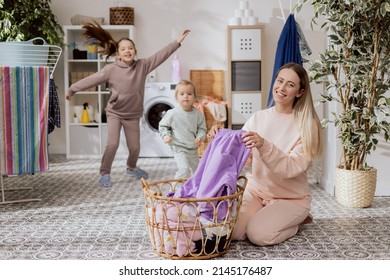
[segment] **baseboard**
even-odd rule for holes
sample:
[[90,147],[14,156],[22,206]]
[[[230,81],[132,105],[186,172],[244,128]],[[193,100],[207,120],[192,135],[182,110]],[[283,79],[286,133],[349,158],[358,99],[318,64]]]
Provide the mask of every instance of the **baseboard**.
[[[389,183],[379,182],[377,182],[376,190],[374,195],[379,197],[382,196],[390,196],[390,188]],[[334,183],[326,178],[322,176],[321,175],[320,181],[320,185],[322,189],[323,189],[329,194],[333,196],[334,196]]]
[[323,176],[321,176],[320,179],[320,185],[326,192],[332,196],[334,196],[334,186],[333,182],[329,180]]

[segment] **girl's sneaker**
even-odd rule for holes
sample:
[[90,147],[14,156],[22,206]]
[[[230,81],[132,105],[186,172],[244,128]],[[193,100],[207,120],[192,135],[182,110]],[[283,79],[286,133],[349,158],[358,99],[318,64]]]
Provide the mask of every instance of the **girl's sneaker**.
[[105,174],[107,175],[102,175],[99,180],[99,183],[101,187],[103,187],[108,188],[106,187],[111,187],[112,185],[111,179],[109,174]]
[[145,171],[139,168],[132,170],[129,168],[127,168],[127,173],[133,176],[138,178],[139,179],[143,178],[146,179],[148,178],[148,173]]

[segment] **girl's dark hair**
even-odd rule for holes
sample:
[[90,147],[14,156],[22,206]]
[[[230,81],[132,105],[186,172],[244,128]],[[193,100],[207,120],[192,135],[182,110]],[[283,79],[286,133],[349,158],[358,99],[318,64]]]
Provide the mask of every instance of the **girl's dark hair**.
[[108,31],[104,29],[95,21],[84,24],[83,27],[84,31],[81,35],[87,39],[92,39],[92,43],[96,45],[102,49],[98,51],[101,55],[107,55],[107,59],[110,55],[111,56],[117,52],[118,45],[121,41],[126,40],[131,42],[135,48],[134,41],[129,38],[122,38],[118,41],[115,41],[112,36]]

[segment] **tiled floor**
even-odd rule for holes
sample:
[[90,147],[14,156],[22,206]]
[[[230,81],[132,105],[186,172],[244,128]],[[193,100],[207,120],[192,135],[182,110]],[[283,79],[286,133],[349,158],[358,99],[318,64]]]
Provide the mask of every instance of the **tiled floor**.
[[[63,156],[51,156],[49,171],[40,174],[11,177],[4,177],[4,183],[7,188],[16,187],[32,187],[32,190],[5,191],[6,200],[20,199],[29,197],[40,198],[40,202],[17,203],[0,205],[0,259],[163,259],[154,253],[145,227],[145,208],[142,187],[138,182],[125,173],[125,160],[115,160],[112,175],[114,186],[107,189],[98,187],[98,178],[99,160],[68,160]],[[390,198],[375,198],[372,207],[364,209],[349,209],[341,206],[318,186],[312,183],[314,223],[302,226],[297,235],[283,243],[274,246],[262,247],[254,246],[247,242],[233,242],[227,253],[219,258],[224,259],[346,259],[390,259]],[[139,162],[140,166],[151,173],[150,181],[172,178],[176,168],[173,159],[143,158]],[[314,173],[310,180],[314,183]]]

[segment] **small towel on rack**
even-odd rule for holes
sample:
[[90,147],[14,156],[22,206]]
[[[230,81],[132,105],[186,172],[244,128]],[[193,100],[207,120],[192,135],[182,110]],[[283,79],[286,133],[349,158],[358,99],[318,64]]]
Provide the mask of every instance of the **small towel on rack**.
[[48,134],[55,130],[55,126],[59,128],[61,127],[61,123],[60,110],[59,100],[57,92],[57,87],[56,87],[54,79],[51,78],[50,81],[49,94],[48,123]]
[[49,73],[49,67],[43,66],[16,66],[14,67],[0,66],[0,145],[1,175],[7,175],[30,174],[47,170],[48,168],[48,158],[47,135],[48,113]]

